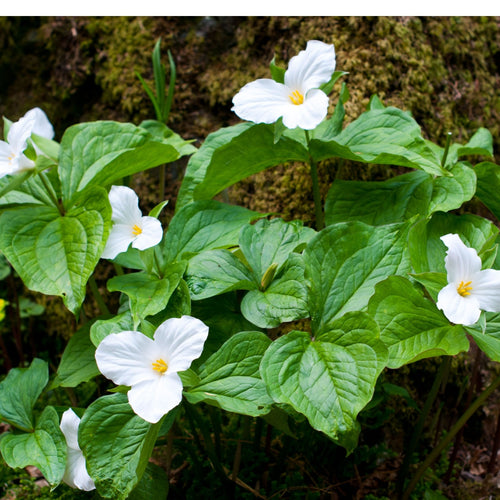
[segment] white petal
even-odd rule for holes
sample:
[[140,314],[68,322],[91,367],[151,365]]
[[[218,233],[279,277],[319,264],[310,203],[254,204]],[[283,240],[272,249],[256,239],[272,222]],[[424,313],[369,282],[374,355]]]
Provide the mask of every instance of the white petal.
[[172,318],[165,321],[159,326],[154,335],[154,339],[159,352],[164,356],[168,366],[168,373],[186,370],[190,367],[192,361],[200,356],[203,350],[204,344],[208,336],[209,328],[200,320],[190,316],[185,315],[180,318]]
[[151,359],[155,357],[155,346],[153,340],[139,332],[133,331],[126,331],[116,334],[111,334],[104,338],[96,349],[95,358],[100,372],[106,377],[118,385],[123,385],[130,386],[152,378],[156,378],[156,375],[151,365]]
[[135,236],[132,232],[132,226],[125,224],[114,223],[111,229],[103,252],[100,258],[111,259],[115,258],[118,254],[126,251],[128,247],[134,240]]
[[61,420],[60,426],[61,430],[65,437],[67,444],[67,446],[76,450],[80,450],[78,442],[78,429],[80,421],[80,418],[76,415],[72,409],[67,409],[63,414]]
[[478,300],[480,308],[483,310],[491,312],[500,312],[500,271],[496,270],[488,269],[479,272],[474,278],[472,285],[471,295]]
[[181,402],[182,398],[182,383],[179,376],[175,373],[164,373],[166,374],[142,382],[133,386],[128,393],[128,398],[130,405],[135,413],[145,420],[151,423],[156,423],[167,413]]
[[334,46],[320,41],[312,40],[307,43],[306,50],[299,52],[299,54],[291,58],[287,71],[285,73],[285,85],[290,88],[299,90],[304,93],[313,88],[318,88],[321,84],[326,83],[330,80],[335,70],[336,63]]
[[163,230],[161,224],[159,220],[153,217],[147,216],[142,217],[139,227],[142,229],[142,232],[134,238],[132,245],[135,248],[142,250],[155,246],[162,240],[163,234]]
[[283,115],[283,122],[286,127],[292,129],[296,127],[299,127],[305,130],[313,130],[324,119],[327,114],[329,101],[328,97],[325,93],[318,89],[313,89],[308,92],[302,105],[293,105],[287,106],[285,113]]
[[112,209],[112,220],[116,223],[125,224],[132,227],[140,222],[142,215],[140,210],[138,197],[133,190],[125,186],[112,186],[109,195],[109,199]]
[[437,307],[442,310],[445,315],[451,322],[468,326],[477,322],[481,313],[478,301],[471,295],[464,297],[458,293],[455,284],[449,284],[440,291],[438,295]]
[[12,154],[16,154],[12,150],[11,146],[5,141],[0,141],[0,178],[13,173],[16,169],[16,165],[12,161]]
[[90,491],[95,489],[95,485],[94,482],[87,472],[85,459],[83,453],[79,450],[68,448],[67,451],[67,457],[66,468],[62,480],[65,483],[71,487],[86,491]]
[[289,97],[290,91],[285,86],[270,79],[260,79],[246,84],[233,98],[233,105],[232,109],[241,119],[251,121],[257,123],[275,123],[283,114],[284,110],[291,102]]
[[34,120],[32,132],[40,136],[51,140],[54,136],[54,131],[53,127],[44,111],[38,107],[36,107],[28,111],[24,116],[24,118],[30,119]]
[[27,147],[27,139],[30,137],[34,123],[34,118],[28,119],[23,117],[16,122],[11,124],[7,137],[7,141],[10,145],[15,153],[18,154],[22,153]]
[[466,282],[472,280],[474,275],[481,270],[481,260],[474,248],[470,248],[465,245],[457,234],[448,234],[441,237],[441,239],[448,248],[447,254],[445,258],[445,265],[447,272],[448,283],[452,283],[458,286],[461,281]]

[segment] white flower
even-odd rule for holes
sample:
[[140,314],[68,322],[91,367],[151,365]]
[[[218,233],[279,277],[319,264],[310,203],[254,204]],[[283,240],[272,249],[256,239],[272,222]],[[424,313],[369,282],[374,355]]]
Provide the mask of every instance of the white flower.
[[448,248],[445,263],[447,274],[448,285],[441,289],[438,295],[437,307],[443,311],[445,315],[451,322],[468,326],[472,325],[478,321],[481,311],[500,312],[500,271],[491,269],[481,270],[482,263],[475,249],[467,247],[457,234],[448,234],[440,238]]
[[113,259],[120,253],[126,251],[130,244],[135,248],[142,250],[155,246],[161,241],[163,235],[163,231],[159,220],[153,217],[143,216],[140,210],[138,197],[132,189],[124,186],[112,186],[109,195],[109,199],[112,209],[112,220],[113,224],[101,258]]
[[292,57],[284,76],[284,85],[271,79],[259,79],[246,85],[233,98],[233,111],[242,119],[259,123],[273,123],[283,116],[283,123],[288,128],[299,127],[306,130],[314,129],[326,116],[329,102],[328,97],[319,87],[330,80],[335,69],[335,50],[333,45],[326,44],[320,41],[313,40],[307,42],[307,47],[296,56]]
[[78,430],[80,419],[73,411],[72,409],[68,409],[63,413],[60,425],[61,430],[65,437],[67,445],[67,460],[65,472],[62,480],[71,487],[86,491],[90,491],[96,488],[93,480],[89,475],[86,468],[85,458],[78,444]]
[[150,423],[156,423],[167,413],[181,402],[183,389],[181,380],[177,372],[188,370],[193,360],[201,355],[205,341],[208,335],[208,328],[201,320],[188,316],[168,319],[159,326],[152,339],[136,331],[126,331],[116,334],[111,334],[104,338],[96,349],[95,358],[99,369],[104,376],[112,380],[115,384],[130,386],[128,393],[129,403],[136,414]]
[[[32,128],[31,132],[39,136],[49,139],[53,139],[54,135],[55,135],[53,127],[44,111],[41,108],[37,107],[28,111],[21,119],[32,120]],[[34,143],[33,145],[37,155],[43,155],[43,153]]]
[[24,155],[24,152],[27,147],[27,139],[30,137],[35,120],[35,117],[27,118],[23,117],[18,121],[11,124],[7,137],[7,142],[0,140],[0,178],[9,175],[21,172],[34,167],[35,163]]

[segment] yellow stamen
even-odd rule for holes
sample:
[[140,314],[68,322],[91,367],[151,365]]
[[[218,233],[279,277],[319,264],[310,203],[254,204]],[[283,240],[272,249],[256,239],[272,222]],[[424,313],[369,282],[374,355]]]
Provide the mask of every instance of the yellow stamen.
[[298,105],[303,104],[304,98],[304,96],[297,90],[296,90],[289,95],[290,100],[291,100],[294,105]]
[[472,290],[472,286],[468,286],[471,284],[471,281],[469,281],[465,283],[462,280],[457,288],[457,292],[463,297],[470,295],[470,290]]
[[137,225],[134,225],[132,228],[132,232],[134,236],[137,236],[141,234],[142,233],[142,229]]
[[15,153],[13,153],[7,158],[9,162],[10,164],[15,157],[16,156]]
[[162,374],[166,372],[168,367],[167,363],[162,359],[159,359],[152,363],[153,370],[157,371]]

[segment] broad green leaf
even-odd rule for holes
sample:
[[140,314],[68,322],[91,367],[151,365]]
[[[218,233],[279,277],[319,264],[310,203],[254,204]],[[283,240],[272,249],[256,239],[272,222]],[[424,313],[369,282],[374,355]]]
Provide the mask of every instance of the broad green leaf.
[[176,160],[179,156],[178,150],[170,144],[159,142],[148,132],[143,128],[135,126],[129,123],[121,123],[109,121],[99,121],[74,125],[68,128],[64,134],[61,141],[59,172],[62,188],[63,199],[66,207],[71,206],[72,200],[76,193],[91,186],[109,186],[114,182],[125,177],[150,168]]
[[468,333],[472,336],[479,347],[491,360],[500,362],[500,313],[495,313],[485,312],[486,320],[486,328],[484,332],[479,332],[472,328],[466,328]]
[[266,289],[258,289],[250,290],[243,298],[241,305],[241,312],[247,320],[262,328],[273,328],[278,326],[282,323],[309,317],[308,306],[308,292],[304,277],[304,262],[301,255],[292,253]]
[[90,327],[90,338],[94,346],[97,347],[106,336],[112,333],[119,333],[123,331],[133,330],[133,321],[131,313],[127,310],[109,319],[96,320]]
[[[53,201],[43,184],[39,176],[35,174],[35,169],[12,176],[6,176],[0,179],[0,206],[3,208],[8,208],[15,205],[26,204],[54,206]],[[54,169],[45,173],[46,178],[54,188],[57,194],[59,188],[59,181],[57,173]]]
[[65,387],[75,387],[81,383],[89,381],[100,374],[95,361],[95,347],[90,338],[90,324],[89,322],[72,335],[62,355],[55,380],[51,384],[52,388],[60,386]]
[[425,287],[429,294],[435,302],[437,302],[437,298],[440,290],[448,284],[447,279],[446,273],[442,272],[423,272],[425,273],[410,274],[414,279]]
[[441,167],[439,159],[427,145],[421,135],[420,127],[408,113],[393,107],[371,109],[367,111],[347,126],[340,134],[329,140],[313,138],[310,145],[313,158],[317,161],[333,157],[338,157],[366,163],[396,165],[423,170],[429,174],[438,175],[448,175],[448,172]]
[[38,398],[48,382],[48,366],[46,362],[36,357],[28,368],[17,368],[11,369],[5,378],[0,383],[0,419],[6,421],[12,425],[24,431],[33,431],[34,425],[33,408]]
[[446,247],[440,239],[441,236],[451,233],[458,234],[466,245],[475,248],[481,257],[492,247],[498,234],[498,229],[489,221],[481,217],[469,214],[459,215],[439,212],[434,214],[430,220],[422,219],[413,226],[409,234],[408,247],[413,268],[416,273],[433,272],[446,272],[444,265],[446,252]]
[[468,143],[463,146],[459,145],[457,152],[458,157],[470,155],[478,155],[490,157],[493,157],[493,138],[489,130],[485,128],[479,128],[474,134],[471,138]]
[[237,245],[239,232],[242,226],[262,216],[263,215],[238,206],[230,205],[210,200],[192,203],[177,212],[171,221],[166,234],[161,244],[162,251],[167,265],[172,262],[182,260],[200,252],[220,248],[225,248]]
[[281,136],[278,142],[274,143],[274,124],[251,124],[251,126],[242,127],[240,134],[232,136],[228,142],[221,144],[214,150],[205,167],[205,175],[199,184],[194,189],[193,194],[194,200],[210,199],[223,190],[239,181],[268,168],[290,161],[301,161],[305,162],[309,160],[309,155],[304,145],[293,138],[295,132],[285,133]]
[[169,479],[163,468],[149,461],[140,481],[127,498],[129,500],[166,500],[169,492]]
[[270,395],[278,403],[289,404],[297,411],[305,415],[314,428],[323,432],[350,452],[356,447],[360,427],[356,420],[358,414],[373,396],[376,380],[385,365],[387,358],[387,350],[378,337],[379,333],[376,323],[365,313],[352,312],[330,323],[329,329],[320,335],[312,338],[305,332],[294,331],[280,337],[270,345],[263,358],[260,370]]
[[211,161],[214,153],[219,148],[229,143],[233,139],[254,125],[248,121],[234,126],[222,128],[208,135],[204,142],[198,151],[190,157],[188,162],[183,180],[177,197],[176,206],[176,212],[195,200],[194,195],[194,189],[205,179],[207,168]]
[[11,270],[9,264],[3,255],[0,252],[0,280],[2,280],[6,278],[10,274]]
[[222,249],[199,253],[190,259],[187,271],[186,280],[193,300],[199,300],[207,298],[234,290],[250,290],[258,287],[249,269],[230,251]]
[[380,327],[380,337],[389,350],[388,368],[396,368],[429,357],[445,355],[454,355],[468,350],[469,344],[463,328],[459,325],[452,326],[443,314],[432,301],[424,298],[423,293],[406,278],[399,276],[393,276],[375,285],[375,294],[371,297],[368,308],[368,313],[373,317]]
[[258,416],[268,413],[273,402],[267,393],[266,387],[259,374],[259,366],[263,355],[270,343],[267,336],[259,332],[241,332],[232,337],[215,353],[204,363],[199,373],[200,382],[184,394],[191,404],[203,401],[220,407],[227,411],[253,416]]
[[156,438],[160,427],[160,423],[153,425],[135,415],[128,403],[127,396],[123,394],[118,393],[99,398],[88,407],[81,419],[78,436],[80,446],[86,458],[86,466],[89,473],[94,480],[98,492],[102,497],[120,500],[125,499],[140,480],[145,470],[153,449]]
[[149,132],[158,140],[165,144],[173,145],[179,152],[180,156],[190,155],[196,152],[198,150],[190,142],[185,140],[179,135],[172,131],[166,124],[156,120],[146,120],[140,123],[140,127],[143,128]]
[[108,290],[112,292],[118,291],[127,295],[130,300],[130,307],[135,324],[139,319],[154,315],[165,309],[172,294],[177,287],[185,269],[185,262],[168,265],[168,273],[163,278],[143,272],[125,274],[113,277],[107,283]]
[[66,307],[76,315],[85,297],[87,282],[93,272],[103,250],[109,231],[111,212],[106,192],[103,188],[95,187],[78,200],[70,211],[63,216],[54,208],[46,206],[23,206],[6,210],[0,216],[0,249],[20,276],[27,288],[49,295],[57,295],[62,297]]
[[406,249],[409,224],[393,224],[381,226],[371,226],[358,222],[346,222],[329,226],[317,234],[309,243],[304,252],[306,267],[305,276],[309,283],[310,291],[309,310],[311,314],[313,334],[324,332],[325,324],[349,311],[363,310],[367,306],[369,298],[373,294],[375,284],[393,274],[406,274],[410,269]]
[[342,83],[341,89],[339,93],[339,98],[332,117],[320,123],[312,132],[312,138],[327,141],[341,133],[345,116],[345,110],[344,105],[349,98],[349,92],[345,83]]
[[315,235],[315,231],[307,227],[303,227],[302,221],[296,221],[286,222],[281,219],[262,219],[251,225],[246,225],[242,228],[239,240],[239,244],[244,255],[247,261],[257,278],[257,282],[261,282],[264,275],[271,265],[276,265],[277,271],[284,264],[290,254],[298,248],[303,246]]
[[23,468],[29,465],[37,467],[46,479],[53,487],[59,484],[64,474],[66,463],[66,441],[59,427],[59,418],[55,409],[51,406],[47,406],[40,417],[33,432],[19,434],[5,433],[0,440],[0,450],[5,461],[11,468]]
[[496,218],[500,220],[500,198],[498,194],[500,191],[500,166],[490,162],[482,162],[475,166],[474,170],[477,176],[477,189],[476,196],[489,208]]
[[60,149],[60,145],[55,141],[32,133],[31,138],[34,144],[48,157],[57,163],[59,157]]

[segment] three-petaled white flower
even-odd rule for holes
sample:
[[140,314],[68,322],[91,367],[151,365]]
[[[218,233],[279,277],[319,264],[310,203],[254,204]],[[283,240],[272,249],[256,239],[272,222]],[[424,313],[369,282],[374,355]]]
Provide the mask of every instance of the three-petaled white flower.
[[467,247],[457,234],[448,234],[440,238],[448,248],[445,260],[445,265],[447,272],[448,285],[441,289],[438,295],[437,307],[442,310],[446,317],[453,323],[469,326],[477,322],[480,316],[481,310],[492,312],[500,312],[500,271],[491,269],[481,270],[482,262],[475,249]]
[[167,413],[181,402],[183,385],[177,372],[188,370],[193,360],[201,355],[205,341],[208,335],[208,328],[201,320],[188,316],[183,316],[179,318],[171,318],[162,323],[157,329],[152,339],[137,331],[125,331],[105,337],[96,349],[95,358],[100,372],[116,384],[130,386],[128,393],[128,401],[134,412],[149,423],[156,423]]
[[320,41],[312,40],[307,43],[306,50],[301,51],[298,55],[291,58],[288,68],[284,75],[284,85],[271,79],[259,79],[245,85],[233,99],[233,110],[240,118],[257,123],[273,123],[283,116],[283,124],[290,129],[297,127],[307,130],[314,129],[327,115],[329,98],[319,87],[323,84],[329,82],[334,72],[336,63],[334,46]]
[[86,491],[90,491],[96,488],[94,482],[87,472],[85,458],[78,444],[78,431],[80,419],[71,408],[63,413],[60,425],[61,430],[65,437],[67,445],[67,459],[66,468],[62,480],[71,487]]
[[[45,113],[39,108],[34,108],[28,112],[16,122],[11,124],[7,137],[7,142],[0,140],[0,178],[9,175],[19,173],[34,167],[35,163],[27,157],[24,153],[28,145],[28,140],[33,132],[34,133],[45,138],[52,139],[54,135],[54,130]],[[33,145],[37,154],[42,154],[36,145]]]
[[115,258],[118,254],[126,251],[130,244],[135,248],[142,250],[155,246],[161,241],[163,234],[162,226],[159,220],[153,217],[147,216],[142,216],[137,195],[132,189],[124,186],[112,186],[109,195],[109,199],[112,209],[112,220],[113,224],[101,258],[111,259]]

